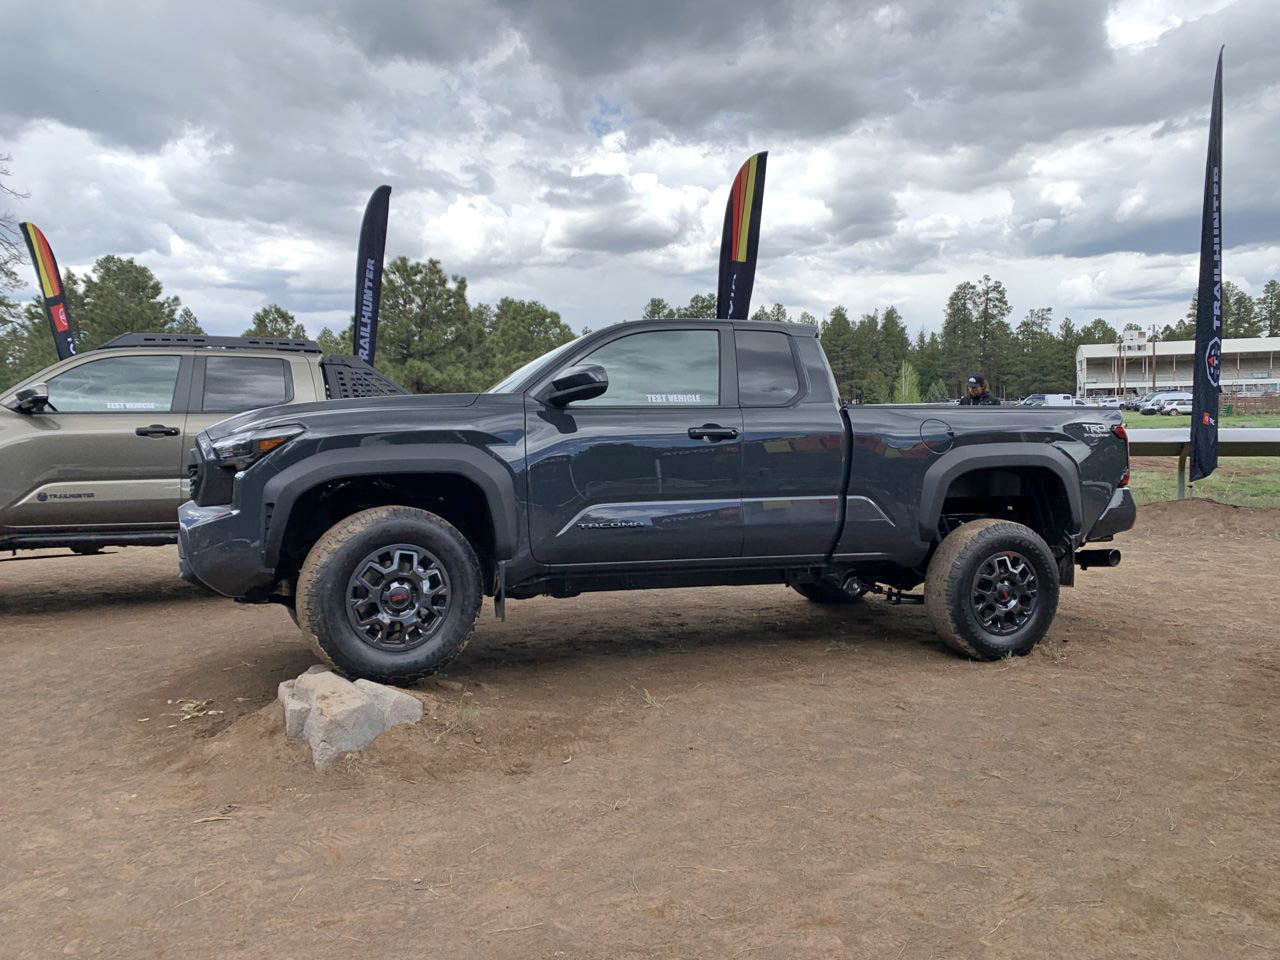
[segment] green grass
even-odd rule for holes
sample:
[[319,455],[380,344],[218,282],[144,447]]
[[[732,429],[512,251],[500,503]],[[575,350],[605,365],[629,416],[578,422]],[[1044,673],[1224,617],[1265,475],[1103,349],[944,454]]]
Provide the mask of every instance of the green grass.
[[[1195,487],[1196,496],[1238,506],[1280,508],[1280,458],[1262,457],[1224,457],[1219,460],[1219,466],[1211,476],[1198,482]],[[1136,502],[1142,504],[1177,499],[1176,457],[1161,458],[1135,458],[1130,483]]]
[[[1180,415],[1170,416],[1156,415],[1144,416],[1134,411],[1123,411],[1124,424],[1128,429],[1189,427],[1190,415]],[[1220,428],[1237,427],[1280,427],[1280,414],[1241,414],[1219,417]]]

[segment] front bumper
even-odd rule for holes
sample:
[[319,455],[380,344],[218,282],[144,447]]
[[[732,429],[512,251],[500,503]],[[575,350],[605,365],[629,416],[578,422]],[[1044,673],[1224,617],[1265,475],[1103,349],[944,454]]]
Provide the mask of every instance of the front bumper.
[[256,600],[264,599],[275,581],[275,571],[263,563],[263,547],[260,534],[238,509],[230,505],[201,506],[189,500],[180,507],[178,516],[179,526],[178,542],[180,575],[187,581],[201,584],[228,597]]
[[1116,489],[1108,505],[1090,530],[1085,542],[1109,539],[1116,534],[1132,528],[1136,521],[1136,505],[1131,492],[1128,487],[1121,487]]

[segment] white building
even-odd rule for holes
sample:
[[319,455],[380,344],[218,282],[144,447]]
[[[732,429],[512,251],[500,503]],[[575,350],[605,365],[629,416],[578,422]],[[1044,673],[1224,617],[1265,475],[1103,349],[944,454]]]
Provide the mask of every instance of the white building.
[[[1154,388],[1191,390],[1193,384],[1195,344],[1193,340],[1149,342],[1141,331],[1127,331],[1120,343],[1079,346],[1076,354],[1077,396],[1142,395]],[[1222,347],[1221,388],[1224,393],[1280,392],[1280,337],[1224,339]]]

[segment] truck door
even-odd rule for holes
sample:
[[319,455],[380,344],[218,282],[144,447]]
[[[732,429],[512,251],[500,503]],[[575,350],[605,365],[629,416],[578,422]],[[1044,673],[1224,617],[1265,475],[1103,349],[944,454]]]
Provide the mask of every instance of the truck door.
[[[210,426],[235,414],[267,406],[292,402],[295,398],[294,362],[284,357],[239,356],[229,353],[222,355],[196,356],[192,381],[190,411],[186,419],[183,441],[183,454],[195,444],[197,435]],[[305,400],[314,399],[314,389],[309,371],[303,362],[299,367],[299,391]],[[184,470],[182,485],[182,501],[189,499],[189,482]]]
[[181,355],[148,351],[144,356],[97,351],[47,379],[50,407],[22,418],[26,436],[6,452],[21,480],[19,495],[8,512],[8,525],[19,529],[154,526],[169,523],[176,527],[187,375]]
[[540,402],[533,391],[526,397],[527,471],[531,547],[535,559],[547,564],[592,564],[738,557],[742,547],[741,473],[742,465],[741,412],[738,407],[731,327],[691,323],[688,327],[626,332],[590,347],[587,354],[567,357],[560,369],[587,361],[605,367],[610,385],[603,395],[556,409]]
[[781,332],[753,329],[735,330],[739,395],[744,423],[743,460],[744,557],[817,557],[829,551],[838,535],[844,476],[845,437],[843,422],[816,339],[789,336]]

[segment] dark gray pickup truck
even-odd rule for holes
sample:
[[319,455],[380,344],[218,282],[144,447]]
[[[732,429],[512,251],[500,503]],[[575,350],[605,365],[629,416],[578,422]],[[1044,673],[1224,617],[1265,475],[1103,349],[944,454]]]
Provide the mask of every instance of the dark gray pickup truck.
[[815,603],[850,604],[872,590],[900,602],[923,602],[943,641],[968,656],[987,659],[1028,652],[1052,624],[1061,585],[1073,585],[1075,568],[1116,564],[1118,550],[1083,547],[1132,527],[1137,512],[1128,488],[1128,444],[1118,413],[1086,408],[843,406],[814,328],[774,323],[674,320],[622,324],[584,336],[526,365],[483,394],[377,397],[270,408],[228,419],[200,434],[191,457],[192,500],[179,510],[182,575],[239,600],[287,604],[320,655],[348,674],[397,683],[410,683],[444,666],[464,648],[486,594],[502,616],[506,599],[635,588],[784,582]]

